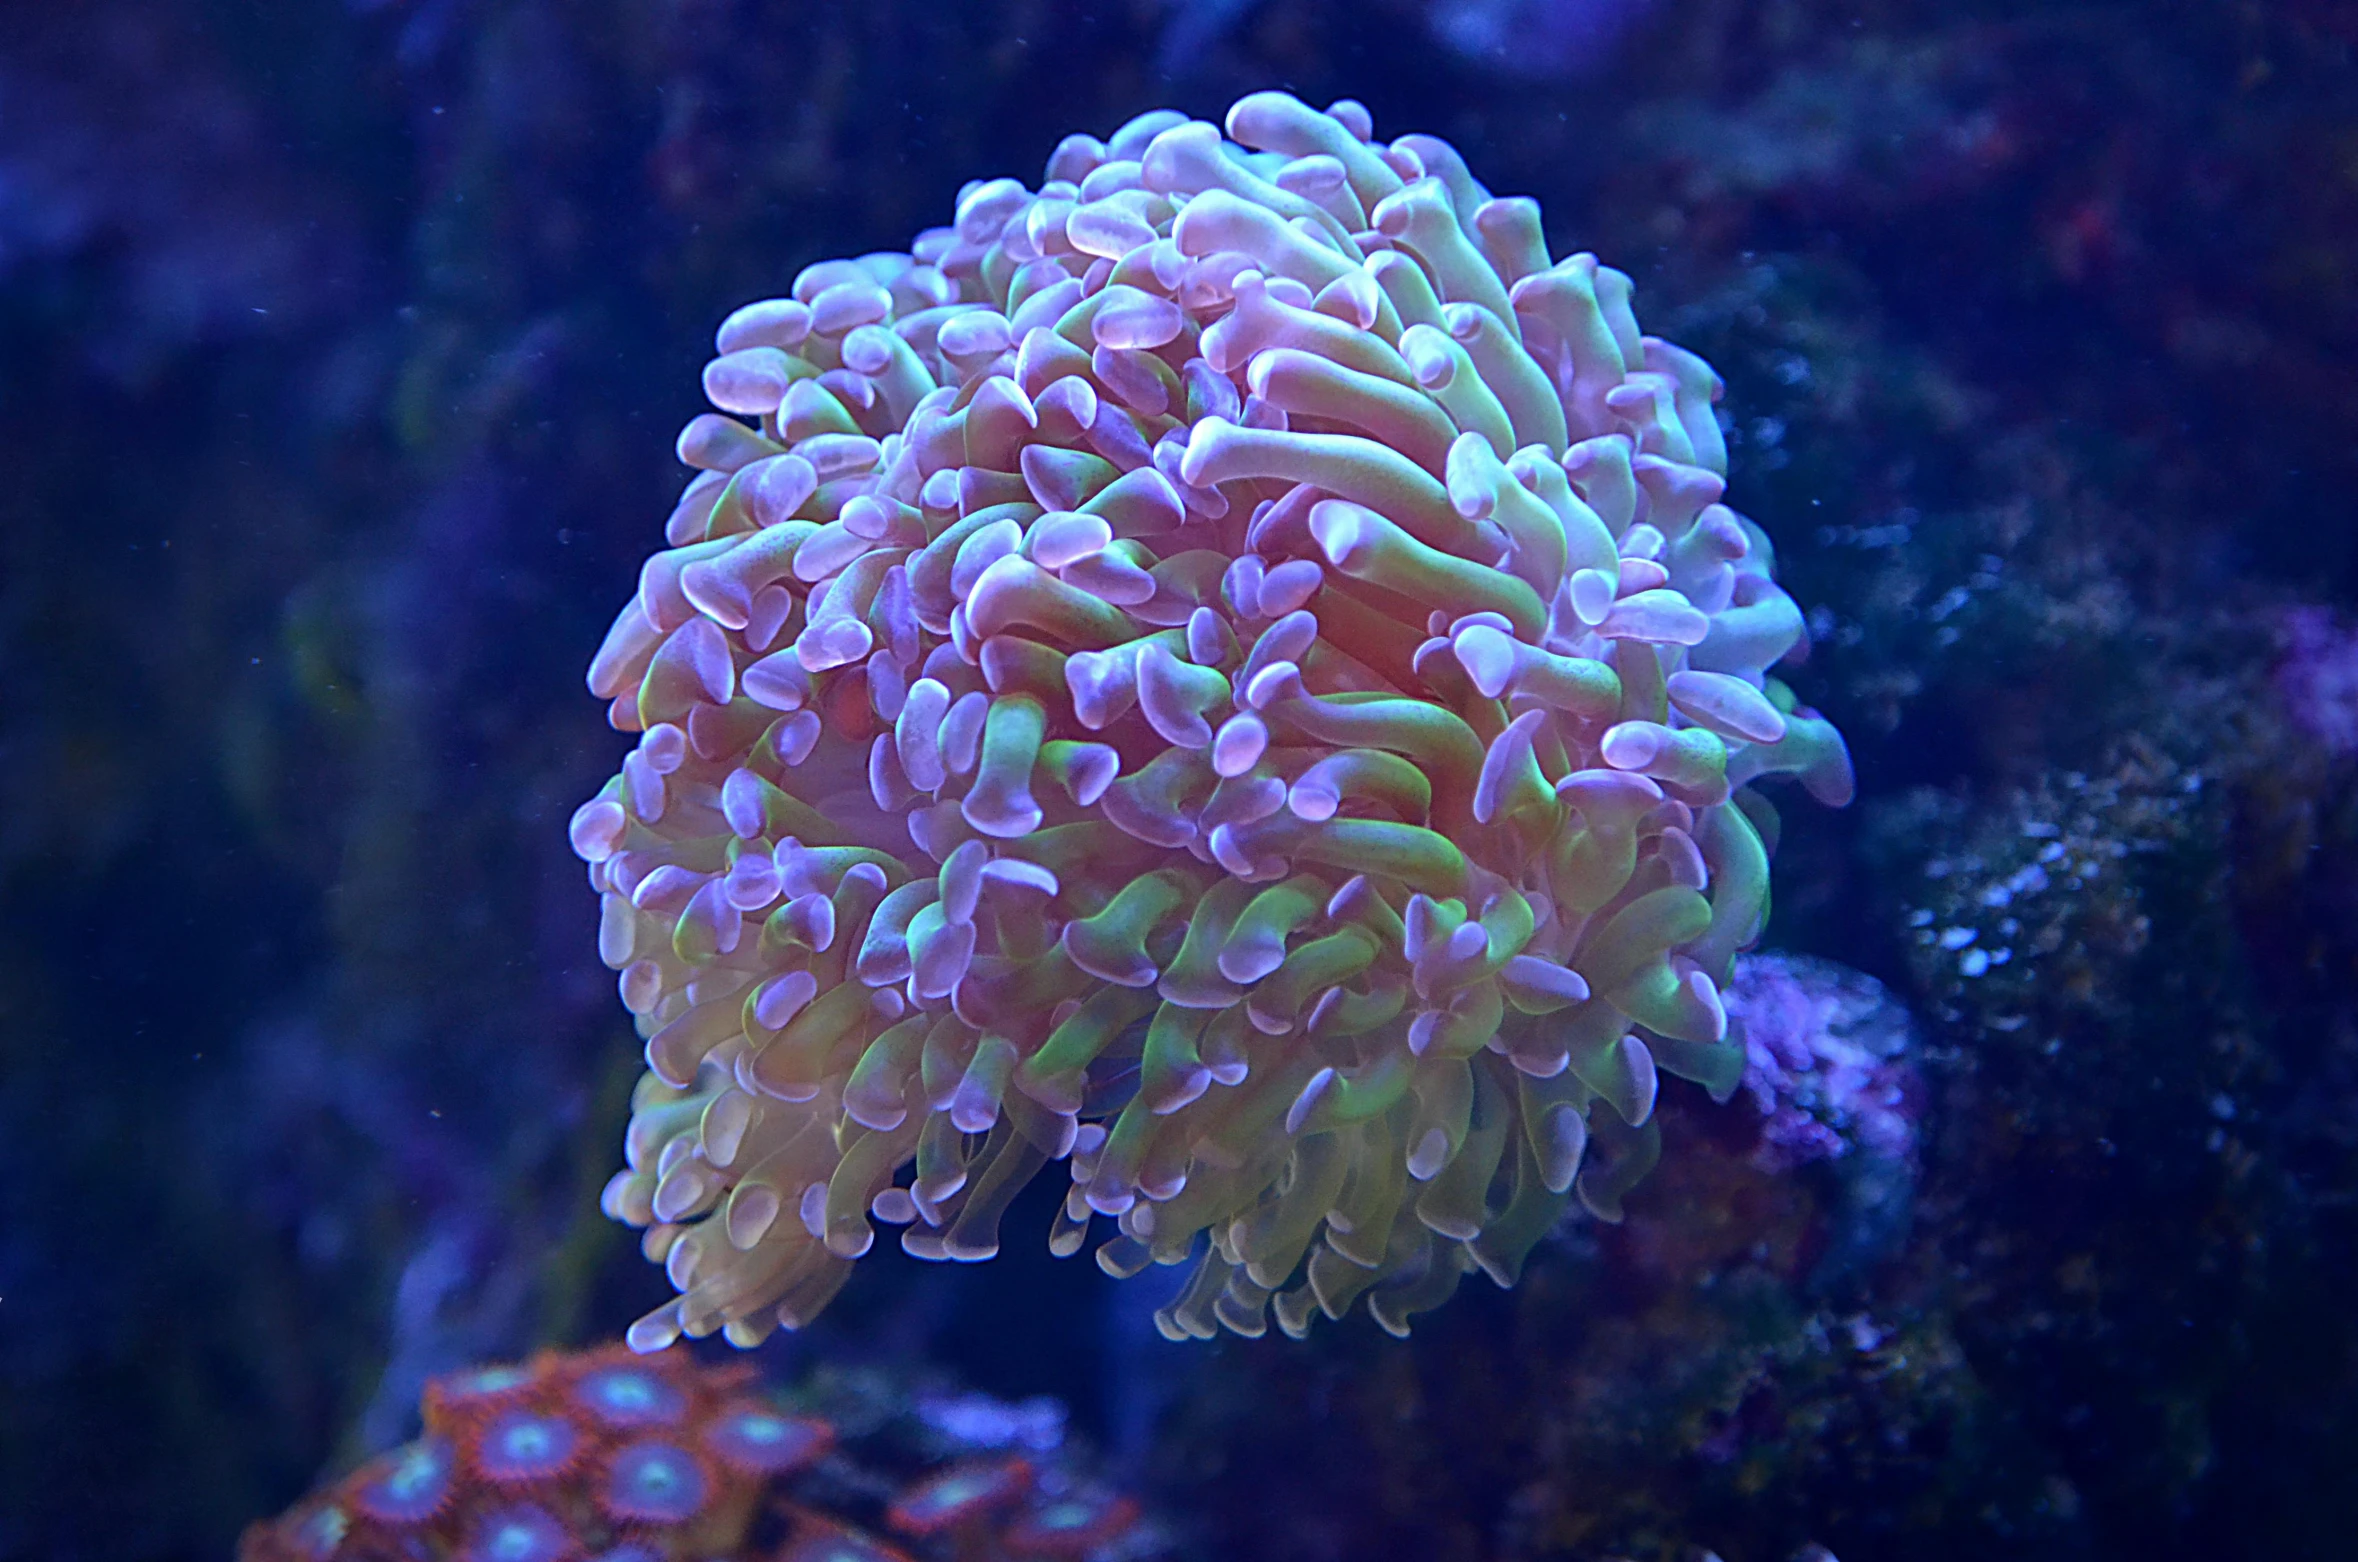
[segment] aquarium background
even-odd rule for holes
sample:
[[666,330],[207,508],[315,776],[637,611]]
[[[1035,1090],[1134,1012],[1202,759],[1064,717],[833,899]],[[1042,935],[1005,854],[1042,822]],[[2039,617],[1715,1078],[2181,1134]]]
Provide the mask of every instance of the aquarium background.
[[312,1484],[409,1435],[420,1384],[461,1363],[608,1339],[669,1289],[597,1209],[638,1063],[563,824],[621,752],[579,676],[683,479],[671,452],[719,317],[819,258],[903,245],[972,178],[1037,173],[1057,139],[1167,104],[1207,117],[1264,85],[1369,104],[1380,133],[1445,135],[1493,189],[1541,199],[1553,249],[1592,248],[1636,277],[1647,327],[1703,353],[1727,376],[1734,502],[1769,528],[1814,640],[1793,681],[1849,735],[1861,797],[1844,813],[1788,809],[1774,920],[1747,994],[1805,1053],[1829,1023],[1875,1038],[1888,1118],[1830,1157],[1756,1100],[1666,1091],[1667,1156],[1620,1226],[1568,1225],[1512,1293],[1475,1281],[1398,1343],[1357,1317],[1310,1338],[1166,1345],[1147,1321],[1159,1295],[1044,1251],[1056,1187],[1033,1189],[993,1264],[936,1268],[879,1253],[819,1325],[760,1354],[775,1379],[857,1369],[1066,1407],[1065,1425],[1167,1520],[1176,1555],[1287,1558],[1792,1558],[2346,1556],[2358,1506],[2358,445],[2358,10],[2336,1],[2063,6],[1948,0],[1232,0],[807,4],[505,0],[90,0],[0,15],[0,1558],[213,1558]]

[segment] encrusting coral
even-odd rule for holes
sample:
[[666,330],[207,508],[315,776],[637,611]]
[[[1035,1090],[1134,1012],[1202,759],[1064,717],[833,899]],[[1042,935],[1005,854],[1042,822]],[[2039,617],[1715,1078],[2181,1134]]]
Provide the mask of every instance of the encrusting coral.
[[1051,1249],[1077,1252],[1097,1215],[1117,1223],[1096,1257],[1114,1275],[1202,1256],[1160,1325],[1172,1337],[1303,1329],[1359,1299],[1394,1334],[1477,1267],[1505,1285],[1574,1196],[1606,1220],[1655,1159],[1658,1071],[1731,1093],[1745,1069],[1718,993],[1765,918],[1775,813],[1746,783],[1783,772],[1832,805],[1852,789],[1841,738],[1766,671],[1804,638],[1762,530],[1727,507],[1714,371],[1635,326],[1629,278],[1584,253],[1550,263],[1535,202],[1492,198],[1438,139],[1375,143],[1365,109],[1257,93],[1216,126],[1164,111],[1057,147],[1040,190],[977,182],[911,252],[821,263],[725,320],[679,455],[697,470],[588,678],[637,747],[570,829],[605,905],[600,947],[648,1044],[622,1171],[604,1195],[681,1292],[629,1333],[642,1350],[719,1330],[741,1345],[815,1317],[887,1221],[920,1257],[985,1259],[1012,1195],[1050,1159],[1072,1166]]
[[[579,1353],[546,1352],[527,1364],[477,1367],[432,1381],[423,1397],[424,1434],[244,1534],[239,1562],[704,1562],[756,1556],[780,1562],[909,1562],[909,1555],[833,1508],[788,1489],[823,1466],[838,1443],[829,1421],[789,1412],[756,1390],[751,1367],[700,1367],[683,1350],[642,1357],[618,1347]],[[965,1458],[882,1494],[854,1485],[871,1507],[884,1496],[877,1522],[923,1554],[1038,1559],[1083,1558],[1138,1539],[1138,1505],[1127,1497],[1070,1482],[1059,1470],[1051,1492],[1022,1456]]]

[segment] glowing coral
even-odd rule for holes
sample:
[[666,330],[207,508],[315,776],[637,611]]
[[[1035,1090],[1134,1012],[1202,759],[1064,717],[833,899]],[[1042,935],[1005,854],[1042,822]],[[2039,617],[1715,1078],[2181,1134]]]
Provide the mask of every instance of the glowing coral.
[[1719,993],[1765,915],[1773,815],[1746,783],[1785,772],[1837,805],[1851,786],[1841,739],[1766,672],[1803,634],[1762,531],[1725,506],[1717,376],[1695,355],[1637,331],[1627,277],[1582,254],[1551,262],[1532,201],[1490,198],[1447,144],[1420,135],[1378,145],[1364,109],[1256,93],[1217,127],[1165,112],[1059,146],[1036,193],[1009,179],[975,184],[911,252],[821,263],[727,320],[679,455],[698,469],[589,676],[637,747],[571,827],[605,907],[600,942],[648,1048],[610,1213],[639,1227],[681,1294],[630,1332],[641,1349],[718,1330],[743,1345],[816,1316],[887,1221],[921,1257],[988,1258],[1007,1202],[1048,1160],[1068,1160],[1073,1183],[1050,1246],[1077,1252],[1096,1216],[1117,1226],[1096,1257],[1113,1274],[1195,1258],[1196,1275],[1159,1321],[1172,1336],[1302,1329],[1360,1299],[1394,1333],[1478,1267],[1505,1285],[1574,1195],[1607,1220],[1658,1153],[1651,1117],[1661,1069],[1728,1094],[1744,1072]]
[[[528,1365],[479,1368],[435,1380],[424,1395],[425,1434],[380,1458],[279,1520],[250,1529],[239,1551],[246,1562],[361,1562],[377,1558],[480,1558],[514,1562],[635,1554],[649,1559],[718,1556],[738,1550],[773,1483],[819,1461],[835,1440],[825,1422],[787,1415],[751,1394],[747,1369],[700,1369],[681,1352],[646,1360],[612,1349],[575,1355],[545,1354]],[[746,1458],[747,1428],[764,1427],[776,1457]],[[660,1405],[663,1416],[608,1413],[619,1383],[630,1406]]]
[[[906,1450],[871,1436],[861,1458],[845,1458],[829,1420],[789,1411],[754,1389],[749,1366],[701,1367],[682,1350],[639,1360],[616,1347],[582,1354],[545,1353],[528,1365],[481,1368],[435,1380],[424,1395],[425,1434],[307,1499],[281,1518],[251,1527],[240,1545],[241,1562],[724,1562],[758,1557],[776,1562],[910,1562],[913,1555],[1077,1559],[1118,1541],[1135,1557],[1161,1551],[1133,1500],[1076,1478],[1069,1463],[1052,1458],[1038,1472],[1029,1460],[974,1451],[944,1462],[937,1448],[913,1471]],[[875,1528],[898,1535],[910,1551],[876,1537]]]

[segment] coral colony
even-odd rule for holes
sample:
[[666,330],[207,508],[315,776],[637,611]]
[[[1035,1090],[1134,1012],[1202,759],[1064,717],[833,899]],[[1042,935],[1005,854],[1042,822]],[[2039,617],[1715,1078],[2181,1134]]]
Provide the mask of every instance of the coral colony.
[[1725,506],[1717,375],[1695,355],[1637,330],[1629,278],[1584,253],[1551,263],[1532,200],[1490,197],[1447,144],[1423,135],[1377,144],[1364,108],[1257,93],[1216,126],[1164,111],[1058,146],[1036,193],[1007,178],[974,184],[910,252],[821,263],[725,320],[679,455],[697,470],[588,676],[637,747],[570,828],[605,906],[600,947],[648,1044],[621,1171],[604,1195],[681,1293],[629,1331],[638,1349],[719,1331],[743,1346],[814,1318],[887,1222],[919,1257],[987,1259],[1011,1197],[1051,1159],[1073,1179],[1048,1243],[1071,1255],[1103,1216],[1106,1271],[1197,1261],[1159,1325],[1172,1337],[1303,1330],[1359,1300],[1394,1334],[1477,1267],[1504,1286],[1574,1197],[1608,1221],[1656,1157],[1659,1071],[1729,1095],[1745,1072],[1719,993],[1765,917],[1775,814],[1747,783],[1786,773],[1831,805],[1852,791],[1841,738],[1766,671],[1804,636],[1762,529]]
[[[240,1562],[696,1562],[757,1554],[774,1562],[907,1562],[906,1555],[828,1506],[784,1494],[798,1478],[826,1471],[838,1434],[828,1421],[787,1412],[752,1389],[750,1368],[701,1368],[680,1351],[646,1361],[619,1349],[544,1356],[526,1365],[478,1367],[433,1381],[423,1397],[424,1434],[244,1535]],[[1085,1557],[1133,1535],[1138,1505],[1125,1497],[1058,1478],[1052,1492],[1023,1457],[963,1459],[884,1493],[878,1525],[926,1554],[1048,1559]],[[847,1492],[879,1483],[837,1481]]]

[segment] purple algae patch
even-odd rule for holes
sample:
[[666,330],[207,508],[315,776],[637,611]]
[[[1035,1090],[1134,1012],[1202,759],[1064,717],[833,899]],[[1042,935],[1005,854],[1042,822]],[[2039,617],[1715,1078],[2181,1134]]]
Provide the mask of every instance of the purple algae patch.
[[2274,675],[2275,686],[2293,723],[2332,755],[2358,753],[2358,631],[2343,627],[2327,609],[2304,605],[2286,612],[2280,630],[2282,656]]
[[1903,1163],[1912,1163],[1920,1087],[1911,1056],[1912,1036],[1907,1012],[1872,978],[1826,961],[1771,953],[1745,956],[1724,1001],[1739,1027],[1748,1058],[1742,1086],[1764,1116],[1756,1159],[1768,1170],[1782,1170],[1859,1153]]

